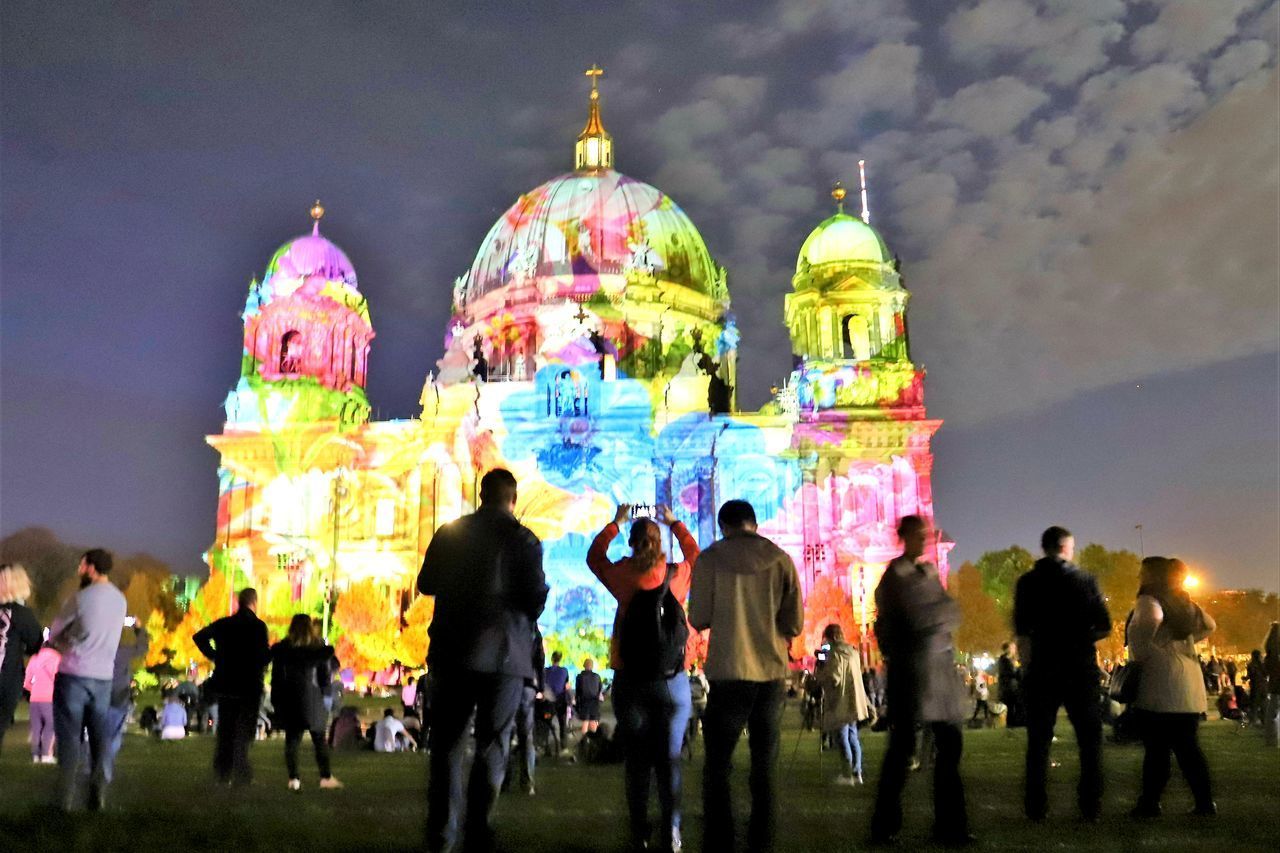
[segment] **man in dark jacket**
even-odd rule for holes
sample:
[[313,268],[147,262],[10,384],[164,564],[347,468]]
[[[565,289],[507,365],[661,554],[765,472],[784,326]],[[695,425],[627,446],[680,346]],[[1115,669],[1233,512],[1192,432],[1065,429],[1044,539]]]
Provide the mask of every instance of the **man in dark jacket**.
[[[432,676],[431,768],[427,797],[427,845],[432,851],[460,848],[464,832],[468,849],[487,849],[493,844],[490,814],[505,773],[512,725],[526,679],[535,678],[532,662],[533,624],[543,611],[548,591],[542,567],[542,545],[536,536],[513,516],[518,488],[514,476],[504,469],[494,469],[481,478],[479,510],[439,529],[429,544],[418,580],[419,592],[436,597],[427,659]],[[474,711],[476,748],[465,805],[463,791],[464,735]],[[458,826],[464,812],[467,826]]]
[[1011,728],[1026,725],[1021,690],[1021,674],[1017,659],[1017,647],[1015,643],[1005,643],[1002,647],[1002,653],[997,662],[997,681],[998,701],[1006,706],[1006,725]]
[[1044,821],[1048,811],[1046,777],[1050,746],[1059,708],[1064,706],[1077,738],[1081,769],[1077,794],[1081,815],[1090,822],[1100,818],[1103,779],[1101,763],[1102,709],[1099,693],[1100,676],[1094,644],[1111,633],[1111,619],[1096,580],[1073,564],[1074,538],[1068,530],[1055,526],[1044,531],[1041,541],[1045,556],[1016,582],[1014,604],[1014,627],[1024,663],[1023,693],[1026,704],[1028,743],[1025,765],[1025,814],[1034,821]]
[[247,587],[239,592],[237,612],[217,620],[195,634],[192,639],[198,649],[216,665],[208,683],[218,705],[218,722],[214,755],[214,770],[219,782],[246,786],[253,778],[247,750],[254,736],[263,690],[264,671],[270,659],[267,627],[256,615],[257,591]]

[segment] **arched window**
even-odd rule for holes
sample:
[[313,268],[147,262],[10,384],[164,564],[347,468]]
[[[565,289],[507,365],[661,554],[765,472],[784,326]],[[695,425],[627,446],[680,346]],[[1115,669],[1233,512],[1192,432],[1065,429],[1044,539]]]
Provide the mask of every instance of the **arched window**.
[[842,332],[843,358],[861,361],[869,359],[871,355],[870,337],[868,325],[865,317],[857,314],[846,315],[842,322]]
[[281,340],[279,367],[279,372],[283,374],[299,373],[301,365],[301,352],[302,342],[300,333],[294,329],[285,333]]

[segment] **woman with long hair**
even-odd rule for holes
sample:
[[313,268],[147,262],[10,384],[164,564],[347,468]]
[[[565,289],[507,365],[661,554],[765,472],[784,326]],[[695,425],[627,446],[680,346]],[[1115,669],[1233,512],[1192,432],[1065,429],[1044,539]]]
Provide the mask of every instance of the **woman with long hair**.
[[43,640],[40,624],[32,611],[25,603],[31,594],[31,586],[27,573],[21,565],[4,564],[0,566],[0,746],[8,727],[12,724],[16,708],[21,697],[25,670],[25,657],[37,653]]
[[649,845],[648,803],[651,775],[656,773],[661,819],[659,850],[680,849],[682,779],[681,750],[692,706],[689,681],[684,673],[689,663],[687,656],[673,673],[656,675],[629,673],[621,654],[623,627],[629,607],[638,592],[658,589],[666,583],[675,599],[683,604],[689,595],[692,567],[701,550],[684,524],[665,506],[658,507],[660,520],[667,525],[681,548],[682,562],[669,566],[658,524],[650,518],[634,518],[627,537],[632,553],[614,562],[607,557],[608,548],[630,515],[630,505],[619,505],[614,518],[596,537],[587,554],[587,565],[618,603],[610,645],[610,663],[615,675],[612,690],[613,704],[625,750],[625,792],[629,813],[631,843],[639,849]]
[[1188,567],[1180,560],[1149,556],[1142,562],[1142,582],[1128,629],[1129,652],[1139,668],[1137,694],[1133,706],[1139,712],[1144,754],[1141,795],[1131,815],[1143,819],[1161,815],[1160,799],[1171,772],[1170,753],[1174,754],[1194,797],[1193,815],[1216,816],[1208,765],[1198,742],[1198,724],[1208,705],[1204,682],[1194,645],[1215,631],[1216,622],[1197,605],[1184,590]]
[[822,731],[834,740],[842,755],[845,766],[836,784],[858,785],[863,783],[862,752],[858,731],[858,722],[871,718],[871,714],[863,680],[858,652],[846,642],[842,627],[837,623],[830,623],[823,631],[823,646],[820,650],[815,675],[822,688]]
[[310,616],[298,613],[292,618],[286,637],[271,648],[272,668],[271,701],[275,711],[276,725],[285,731],[285,758],[289,777],[288,788],[295,791],[301,788],[298,764],[298,754],[303,732],[310,734],[320,775],[320,787],[328,789],[343,787],[331,774],[323,696],[324,686],[330,682],[334,669],[334,649],[321,641]]

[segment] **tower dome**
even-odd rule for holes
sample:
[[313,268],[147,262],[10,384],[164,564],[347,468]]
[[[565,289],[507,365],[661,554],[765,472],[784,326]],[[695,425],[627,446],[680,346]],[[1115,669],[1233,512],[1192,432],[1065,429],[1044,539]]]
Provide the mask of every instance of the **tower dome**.
[[244,312],[244,343],[241,378],[226,404],[228,422],[245,426],[278,428],[284,425],[335,419],[347,425],[365,421],[369,408],[364,394],[370,341],[374,337],[366,298],[359,292],[354,268],[344,252],[320,234],[319,221],[325,212],[318,200],[311,209],[312,233],[291,240],[274,253],[261,280],[251,284]]
[[536,279],[544,299],[559,296],[586,297],[602,291],[607,296],[621,295],[630,274],[680,285],[705,295],[721,297],[723,274],[691,220],[671,198],[653,186],[608,168],[562,174],[522,195],[490,229],[462,282],[459,295],[465,303],[512,284],[519,286]]
[[796,268],[797,274],[825,264],[869,264],[892,263],[893,257],[880,235],[868,224],[857,218],[841,211],[821,222],[810,234],[801,246]]
[[725,270],[713,259],[701,234],[680,206],[659,189],[614,170],[614,142],[601,120],[598,78],[604,72],[592,66],[588,121],[574,143],[574,171],[562,174],[521,195],[490,228],[467,272],[455,280],[452,317],[440,366],[442,382],[465,380],[474,374],[493,379],[525,380],[547,365],[614,359],[620,375],[649,378],[676,375],[689,352],[708,356],[707,369],[720,365],[725,376],[731,375],[737,333],[729,317]]

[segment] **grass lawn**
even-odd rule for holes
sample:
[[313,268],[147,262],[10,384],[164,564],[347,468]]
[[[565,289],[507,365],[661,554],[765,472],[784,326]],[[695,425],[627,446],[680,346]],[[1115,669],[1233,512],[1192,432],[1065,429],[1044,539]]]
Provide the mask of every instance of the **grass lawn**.
[[[132,732],[125,739],[107,813],[66,816],[50,808],[56,767],[31,765],[23,720],[10,730],[0,762],[0,851],[120,850],[157,851],[420,850],[425,782],[424,755],[349,753],[335,755],[334,772],[347,786],[338,792],[317,790],[314,763],[304,743],[304,788],[299,794],[286,791],[281,738],[253,745],[256,781],[248,790],[233,792],[210,785],[211,737],[166,744]],[[1051,772],[1052,817],[1043,825],[1030,825],[1021,816],[1021,762],[1026,738],[1023,730],[966,731],[963,769],[974,830],[983,850],[1272,851],[1280,850],[1280,751],[1263,748],[1260,734],[1213,721],[1200,730],[1215,780],[1220,817],[1206,822],[1183,815],[1192,802],[1177,772],[1164,801],[1166,818],[1138,824],[1125,817],[1135,798],[1142,749],[1136,746],[1107,746],[1105,816],[1099,825],[1084,825],[1075,818],[1074,787],[1077,770],[1072,737],[1063,719],[1054,755],[1062,764]],[[497,821],[502,848],[513,851],[579,851],[620,849],[626,832],[620,767],[544,763],[539,767],[536,797],[513,792],[502,797]],[[830,784],[836,767],[831,753],[818,753],[816,735],[798,732],[798,713],[788,706],[781,762],[782,821],[779,834],[785,850],[843,851],[863,849],[886,735],[863,732],[867,787],[845,788]],[[907,824],[900,849],[925,849],[931,817],[928,778],[916,773],[906,793]],[[701,755],[686,767],[686,849],[699,850]],[[746,792],[744,740],[734,793]]]

